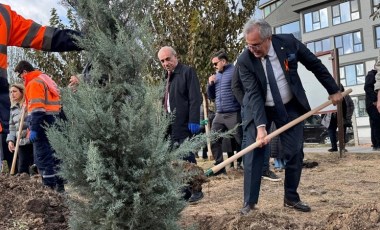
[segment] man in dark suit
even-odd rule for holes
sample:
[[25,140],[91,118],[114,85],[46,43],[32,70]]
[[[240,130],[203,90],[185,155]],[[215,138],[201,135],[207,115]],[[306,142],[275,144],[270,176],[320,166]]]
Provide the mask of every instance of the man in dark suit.
[[[262,146],[245,155],[243,160],[244,164],[244,205],[240,212],[245,216],[254,208],[258,201],[265,150],[269,141],[267,137],[272,120],[279,128],[310,110],[309,104],[297,70],[298,60],[314,74],[328,92],[333,103],[336,104],[343,99],[338,87],[333,78],[321,61],[291,34],[272,35],[272,27],[263,20],[250,19],[246,24],[243,30],[247,46],[238,59],[237,66],[245,92],[243,100],[243,127],[244,131],[243,142],[243,148],[258,140]],[[297,191],[300,180],[304,155],[303,150],[303,123],[301,122],[280,135],[280,139],[283,145],[284,159],[286,163],[284,187],[284,206],[308,213],[312,209],[306,204],[302,202]]]
[[[376,107],[377,102],[378,98],[374,88],[376,81],[375,77],[378,71],[377,71],[375,67],[374,69],[368,72],[365,79],[365,83],[364,87],[365,93],[366,110],[369,116],[370,125],[371,131],[371,141],[373,145],[373,150],[375,151],[379,151],[380,149],[380,114]],[[377,65],[380,64],[379,60],[377,64]]]
[[[195,69],[189,66],[183,64],[178,61],[176,50],[169,46],[163,46],[158,53],[158,57],[162,65],[166,72],[166,85],[164,98],[163,102],[164,108],[169,114],[173,114],[174,117],[169,129],[169,135],[173,148],[177,148],[187,139],[200,132],[200,108],[202,101],[199,82]],[[188,200],[191,203],[196,202],[203,198],[202,186],[191,186],[190,184],[189,188],[184,188],[183,191],[185,193],[184,198]],[[188,156],[184,157],[183,160],[196,164],[195,153],[190,152]]]

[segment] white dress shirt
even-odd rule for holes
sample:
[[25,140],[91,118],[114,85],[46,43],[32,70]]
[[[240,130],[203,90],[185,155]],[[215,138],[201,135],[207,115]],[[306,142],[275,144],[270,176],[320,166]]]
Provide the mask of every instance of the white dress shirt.
[[[279,60],[273,47],[273,46],[272,42],[268,53],[269,60],[271,63],[277,84],[282,100],[284,104],[288,103],[292,98],[293,96],[288,83],[287,81]],[[267,76],[266,67],[266,60],[264,57],[260,59],[266,75],[267,83],[267,95],[266,99],[265,106],[274,106],[274,103]]]

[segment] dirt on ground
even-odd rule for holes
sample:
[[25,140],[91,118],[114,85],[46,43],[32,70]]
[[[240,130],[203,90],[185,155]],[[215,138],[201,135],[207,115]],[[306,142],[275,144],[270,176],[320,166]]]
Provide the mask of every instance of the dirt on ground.
[[4,175],[0,175],[0,190],[1,194],[0,201],[0,230],[25,230],[29,229],[42,230],[61,230],[68,229],[67,219],[68,220],[69,211],[64,201],[64,196],[42,185],[40,177],[37,175],[31,177],[26,174],[11,176],[7,174]]
[[[343,158],[339,157],[338,153],[309,153],[305,155],[306,162],[318,162],[318,166],[311,168],[304,168],[299,189],[302,200],[311,206],[312,212],[304,213],[283,207],[283,182],[274,182],[263,180],[257,208],[246,216],[241,216],[239,212],[243,203],[243,171],[227,168],[228,175],[210,177],[208,182],[203,185],[204,198],[196,204],[187,206],[181,214],[180,224],[184,228],[207,230],[217,230],[224,229],[228,230],[249,229],[259,230],[270,229],[306,229],[310,230],[319,229],[329,230],[342,229],[346,230],[353,229],[357,230],[366,229],[380,229],[380,152],[357,154],[345,153]],[[64,196],[42,186],[38,176],[29,177],[27,174],[14,176],[0,175],[0,190],[2,195],[0,201],[0,229],[35,229],[39,230],[68,229],[68,219],[69,213]],[[199,165],[205,169],[211,167],[213,162],[199,160]],[[278,172],[279,177],[284,178],[284,172]]]
[[[302,200],[311,206],[312,211],[308,213],[303,213],[283,206],[283,199],[284,195],[283,182],[273,182],[266,180],[262,180],[259,202],[255,210],[250,212],[247,216],[240,215],[239,211],[243,205],[243,172],[235,169],[227,169],[227,175],[214,176],[210,178],[210,182],[203,185],[205,197],[196,204],[188,206],[182,213],[181,224],[185,227],[193,227],[200,230],[219,230],[224,229],[228,230],[251,229],[255,230],[276,229],[341,230],[370,230],[380,229],[380,152],[356,154],[345,153],[342,159],[338,153],[325,153],[305,154],[305,162],[317,162],[318,166],[311,168],[303,168],[299,191]],[[204,162],[200,160],[199,164],[205,169],[213,166],[211,161]],[[284,179],[284,172],[278,172],[277,175]]]

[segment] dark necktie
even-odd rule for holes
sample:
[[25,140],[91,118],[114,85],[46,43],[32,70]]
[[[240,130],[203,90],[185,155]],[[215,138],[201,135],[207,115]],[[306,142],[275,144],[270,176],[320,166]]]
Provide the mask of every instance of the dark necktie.
[[172,73],[170,72],[172,71],[168,71],[167,78],[166,86],[165,88],[164,103],[164,108],[167,113],[168,111],[168,100],[170,85],[170,78]]
[[286,121],[288,116],[284,105],[282,101],[281,95],[278,88],[277,82],[275,78],[274,72],[268,55],[266,57],[265,55],[266,62],[266,66],[267,76],[270,88],[275,106],[276,111],[281,119],[281,120]]

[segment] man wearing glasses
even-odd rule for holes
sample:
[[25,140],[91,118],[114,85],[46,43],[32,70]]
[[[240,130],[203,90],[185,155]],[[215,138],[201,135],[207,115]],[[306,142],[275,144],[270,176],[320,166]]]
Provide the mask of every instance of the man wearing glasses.
[[54,150],[49,142],[46,132],[46,126],[50,127],[56,124],[56,120],[61,118],[62,113],[61,98],[57,85],[51,78],[51,77],[34,68],[29,62],[23,60],[19,62],[15,68],[15,72],[18,73],[18,76],[23,79],[25,86],[25,93],[30,131],[29,138],[32,143],[35,156],[35,162],[42,177],[42,181],[44,185],[58,192],[64,192],[64,182],[62,178],[57,175],[59,164],[59,160],[54,157]]
[[[265,151],[270,140],[267,137],[272,120],[278,129],[311,109],[299,76],[297,72],[298,61],[302,63],[309,71],[313,72],[329,94],[333,104],[338,104],[343,98],[335,81],[322,62],[291,34],[284,34],[272,35],[272,27],[262,19],[251,19],[245,25],[243,31],[247,47],[238,58],[237,66],[245,92],[243,100],[244,114],[243,127],[244,131],[243,148],[257,141],[261,142],[261,147],[254,150],[244,156],[244,205],[240,213],[246,215],[254,208],[258,201]],[[306,203],[302,202],[297,191],[301,176],[303,159],[303,123],[301,122],[281,134],[280,139],[282,143],[285,163],[284,200],[284,206],[303,212],[308,212],[312,210]]]
[[[241,123],[241,118],[240,111],[241,107],[232,92],[231,85],[232,77],[235,69],[233,65],[228,62],[228,58],[226,54],[222,49],[212,55],[211,62],[217,73],[209,76],[207,91],[208,96],[211,100],[215,100],[216,110],[216,114],[212,124],[212,131],[224,131],[233,129],[236,125]],[[223,162],[222,138],[220,138],[211,145],[213,155],[216,165]],[[240,151],[241,147],[241,127],[239,126],[234,134],[234,138],[237,145],[235,150]],[[221,170],[215,174],[226,173],[225,167]],[[238,168],[241,168],[241,157],[238,160]]]

